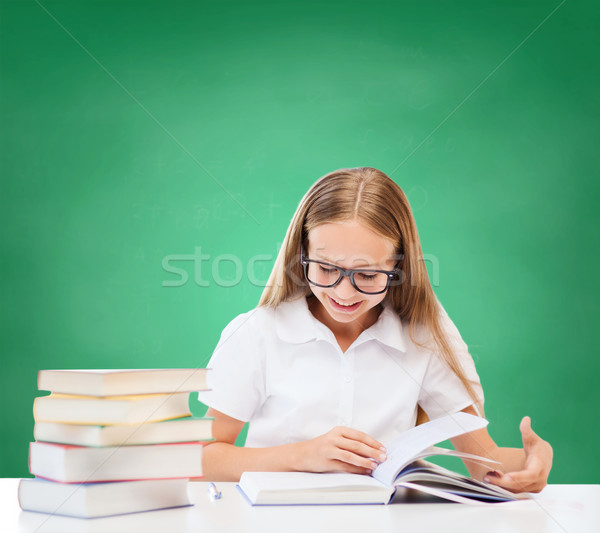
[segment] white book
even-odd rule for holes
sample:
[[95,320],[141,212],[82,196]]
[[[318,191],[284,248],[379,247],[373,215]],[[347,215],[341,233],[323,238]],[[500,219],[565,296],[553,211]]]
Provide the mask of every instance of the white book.
[[483,483],[430,463],[426,463],[421,459],[435,455],[450,455],[488,464],[497,463],[487,458],[432,446],[444,440],[485,427],[488,422],[484,419],[461,412],[435,419],[404,432],[391,442],[386,444],[387,460],[379,465],[371,476],[347,473],[269,472],[243,472],[238,487],[252,505],[303,504],[388,504],[399,487],[413,489],[454,502],[480,504],[530,498],[529,494],[515,494],[490,484]]
[[386,485],[371,476],[347,473],[270,472],[243,472],[238,487],[251,505],[296,505],[301,504],[312,505],[335,504],[386,504],[390,502],[399,488],[411,489],[457,503],[482,504],[528,499],[529,495],[525,493],[515,494],[495,486],[478,481],[424,461],[417,461],[404,468],[391,486]]
[[34,426],[34,437],[36,441],[50,442],[92,447],[153,444],[176,442],[189,442],[208,441],[212,440],[212,424],[214,419],[209,417],[186,417],[177,419],[151,423],[120,425],[89,425],[47,422],[36,422]]
[[70,483],[81,483],[103,481],[114,481],[175,478],[194,478],[202,476],[202,443],[180,443],[133,446],[114,446],[96,448],[39,442],[31,442],[29,453],[29,468],[33,475],[55,481]]
[[42,370],[38,372],[38,389],[67,394],[97,396],[113,396],[118,395],[187,392],[206,390],[206,376],[207,370],[203,368],[194,369],[96,369]]
[[56,422],[97,425],[122,424],[137,424],[190,416],[191,412],[189,408],[189,392],[171,394],[158,394],[119,396],[100,398],[93,396],[79,396],[53,393],[48,396],[35,398],[33,409],[35,421]]
[[185,506],[191,505],[187,490],[188,483],[187,479],[146,480],[141,481],[73,484],[53,482],[39,478],[20,480],[18,492],[19,505],[25,511],[30,511],[81,518],[93,518]]

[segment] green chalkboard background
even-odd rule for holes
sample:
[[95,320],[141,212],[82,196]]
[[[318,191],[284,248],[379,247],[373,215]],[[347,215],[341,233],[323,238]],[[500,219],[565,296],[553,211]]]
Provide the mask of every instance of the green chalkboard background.
[[0,23],[1,85],[1,403],[0,476],[26,476],[37,370],[45,368],[114,368],[205,366],[225,324],[256,305],[291,217],[304,192],[320,176],[339,167],[374,166],[386,172],[406,191],[414,211],[436,292],[470,347],[486,391],[486,409],[492,436],[503,445],[520,446],[519,420],[530,414],[535,429],[555,446],[555,463],[551,483],[599,482],[598,452],[598,225],[599,13],[597,2],[543,1],[495,2],[204,2],[2,1]]

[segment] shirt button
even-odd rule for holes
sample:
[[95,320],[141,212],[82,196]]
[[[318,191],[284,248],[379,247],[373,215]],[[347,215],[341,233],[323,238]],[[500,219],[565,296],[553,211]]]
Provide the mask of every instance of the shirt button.
[[344,379],[344,380],[346,383],[350,383],[351,381],[351,377],[347,376]]

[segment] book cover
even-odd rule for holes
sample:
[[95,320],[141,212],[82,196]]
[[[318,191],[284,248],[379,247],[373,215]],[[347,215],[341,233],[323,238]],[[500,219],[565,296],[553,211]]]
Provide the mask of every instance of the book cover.
[[18,501],[22,510],[81,518],[94,518],[192,505],[187,492],[188,479],[145,480],[139,481],[74,484],[57,483],[40,478],[20,479],[18,491]]
[[201,368],[193,369],[81,369],[39,370],[38,375],[38,389],[67,394],[97,396],[113,396],[135,394],[170,393],[175,392],[189,392],[206,390],[206,377],[207,369]]
[[90,396],[82,396],[53,393],[48,396],[38,397],[34,399],[33,414],[36,422],[62,422],[76,424],[107,425],[112,424],[132,424],[165,420],[190,416],[191,412],[189,408],[189,393],[184,393],[117,396],[101,398]]
[[179,443],[130,446],[114,446],[96,448],[39,442],[30,442],[29,465],[31,474],[54,481],[69,483],[81,483],[103,481],[119,481],[149,479],[190,478],[202,477],[202,455],[203,443]]
[[36,422],[34,426],[34,439],[38,441],[96,447],[153,444],[179,442],[189,442],[208,441],[212,440],[212,424],[214,419],[209,417],[190,417],[138,424],[116,425],[87,425],[68,423],[42,422]]

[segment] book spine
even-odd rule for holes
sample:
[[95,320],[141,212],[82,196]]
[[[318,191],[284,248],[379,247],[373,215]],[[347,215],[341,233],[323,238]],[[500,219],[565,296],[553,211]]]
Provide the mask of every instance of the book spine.
[[33,443],[30,442],[29,444],[28,455],[28,469],[31,474],[31,461],[32,447]]

